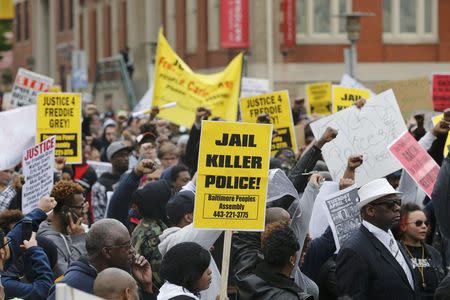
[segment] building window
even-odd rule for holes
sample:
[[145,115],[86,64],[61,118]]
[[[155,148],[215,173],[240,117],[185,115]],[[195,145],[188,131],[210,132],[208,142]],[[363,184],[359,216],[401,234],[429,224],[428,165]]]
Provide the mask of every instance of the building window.
[[16,41],[20,41],[21,39],[21,9],[21,5],[20,3],[15,5],[15,37]]
[[63,32],[64,30],[64,18],[65,20],[64,11],[64,1],[66,0],[60,0],[59,3],[59,18],[58,27],[60,32]]
[[186,38],[187,36],[186,43],[186,50],[188,54],[195,53],[197,50],[197,34],[198,30],[197,25],[197,0],[186,0]]
[[73,7],[74,5],[73,0],[70,0],[69,3],[69,23],[70,29],[73,29],[74,23],[74,7]]
[[208,5],[207,9],[208,35],[208,50],[211,51],[220,50],[220,0],[210,0],[206,2]]
[[438,0],[384,0],[383,5],[383,38],[385,43],[391,43],[395,44],[404,43],[408,44],[423,43],[433,43],[438,41],[437,27],[438,27]]
[[176,49],[176,20],[177,22],[176,15],[176,5],[175,0],[167,0],[163,3],[165,3],[165,26],[164,33],[169,43],[173,49]]
[[29,38],[30,29],[29,26],[30,25],[29,20],[29,2],[28,0],[24,2],[24,28],[24,40],[28,40]]
[[296,18],[297,22],[296,27],[297,32],[296,39],[298,44],[311,44],[315,43],[320,44],[347,43],[345,24],[345,18],[339,18],[338,14],[350,13],[352,10],[352,0],[296,0]]

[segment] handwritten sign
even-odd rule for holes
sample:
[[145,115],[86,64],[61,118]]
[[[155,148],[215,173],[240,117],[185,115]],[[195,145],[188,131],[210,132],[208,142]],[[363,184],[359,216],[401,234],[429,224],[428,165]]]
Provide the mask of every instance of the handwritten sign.
[[402,165],[403,167],[425,193],[430,197],[440,169],[439,166],[427,152],[415,139],[408,131],[405,132],[389,146],[389,150]]
[[398,105],[401,109],[402,114],[405,119],[409,118],[413,112],[420,110],[428,110],[432,111],[433,107],[431,99],[429,84],[429,80],[427,76],[408,80],[406,80],[383,82],[376,84],[375,88],[375,92],[380,93],[388,89],[392,89],[398,102]]
[[[342,86],[352,88],[367,89],[365,86],[352,77],[345,73],[344,73],[342,77],[339,85]],[[376,95],[374,92],[369,89],[370,95],[371,97]]]
[[332,87],[333,109],[333,113],[342,110],[351,106],[359,99],[368,99],[370,96],[370,91],[367,89],[353,88],[349,88],[341,86],[333,85]]
[[25,183],[22,188],[22,211],[25,215],[37,207],[39,201],[42,197],[50,195],[53,185],[53,181],[54,161],[56,145],[56,140],[55,135],[36,145],[23,151],[22,167],[23,165],[23,174],[25,178]]
[[290,104],[288,91],[284,90],[266,94],[243,98],[240,99],[240,109],[243,121],[245,122],[256,123],[258,115],[262,113],[267,113],[270,117],[271,121],[278,134],[272,139],[272,146],[271,150],[273,156],[279,149],[286,148],[290,148],[295,152],[297,152],[297,146]]
[[433,92],[432,96],[433,100],[433,104],[435,111],[443,111],[450,107],[450,74],[432,74],[433,88]]
[[349,238],[354,230],[358,228],[362,222],[360,212],[356,205],[359,200],[356,186],[352,186],[350,187],[330,195],[324,200],[323,204],[325,208],[326,215],[332,230],[337,252],[339,250],[341,245],[345,243]]
[[203,121],[200,144],[198,168],[198,176],[194,214],[194,228],[264,231],[265,208],[267,192],[272,125],[266,124],[259,124]]
[[18,107],[33,104],[35,104],[37,95],[40,92],[46,92],[50,89],[53,84],[54,80],[46,76],[21,68],[20,68],[16,76],[13,87],[12,92],[12,101],[14,107]]
[[55,156],[67,157],[67,163],[81,163],[82,159],[81,142],[81,95],[69,93],[39,93],[37,103],[37,126],[36,141],[40,142],[55,134],[57,142]]
[[331,86],[331,82],[319,82],[321,83],[306,84],[306,91],[308,107],[308,114],[325,115],[329,115],[332,111]]
[[327,117],[323,118],[311,123],[311,128],[317,140],[329,126],[338,130],[338,136],[331,142],[326,144],[322,149],[322,153],[334,181],[338,181],[342,176],[346,168],[348,157],[354,154],[363,154],[364,164],[356,170],[356,184],[360,186],[372,180],[383,177],[398,170],[402,167],[391,155],[387,149],[388,145],[404,132],[406,128],[394,95],[391,89],[371,98],[361,110],[353,106]]

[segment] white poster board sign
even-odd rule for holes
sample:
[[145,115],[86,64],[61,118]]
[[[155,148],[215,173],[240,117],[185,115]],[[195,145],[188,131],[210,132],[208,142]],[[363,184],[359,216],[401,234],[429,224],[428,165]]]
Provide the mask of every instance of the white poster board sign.
[[[348,87],[351,88],[367,89],[365,86],[352,77],[345,73],[344,73],[341,79],[340,84],[342,86]],[[369,89],[371,96],[371,97],[376,95],[374,92]]]
[[27,148],[35,145],[36,121],[36,104],[28,106],[10,110],[4,112],[0,112],[0,147],[1,151],[0,160],[0,171],[13,168],[22,161],[22,152]]
[[328,126],[338,130],[338,134],[336,138],[322,147],[322,153],[331,175],[334,181],[339,181],[345,171],[349,155],[362,154],[364,162],[362,166],[356,169],[356,183],[358,187],[375,179],[383,177],[400,169],[402,167],[395,158],[389,153],[388,146],[405,131],[407,130],[393,92],[389,90],[370,98],[361,110],[354,106],[338,112],[330,116],[323,118],[311,123],[311,128],[316,139],[319,139]]
[[352,186],[329,196],[323,203],[328,220],[332,231],[336,246],[336,251],[339,251],[340,247],[348,240],[354,230],[360,226],[361,222],[360,212],[356,205],[359,200],[358,200],[357,186]]
[[53,186],[54,172],[54,160],[56,145],[56,137],[53,136],[30,148],[26,149],[23,153],[22,166],[23,164],[23,174],[25,178],[25,183],[22,188],[22,213],[27,214],[37,207],[39,201],[42,197],[50,195]]
[[240,98],[248,97],[257,95],[261,94],[270,93],[269,80],[265,79],[251,78],[247,77],[243,77],[241,81],[241,89]]
[[13,87],[12,92],[12,106],[17,107],[24,106],[36,103],[37,94],[40,92],[48,92],[54,83],[54,79],[22,68],[20,68],[16,76]]
[[104,173],[113,171],[112,170],[112,164],[107,162],[101,162],[89,160],[87,160],[87,162],[95,171],[98,179]]

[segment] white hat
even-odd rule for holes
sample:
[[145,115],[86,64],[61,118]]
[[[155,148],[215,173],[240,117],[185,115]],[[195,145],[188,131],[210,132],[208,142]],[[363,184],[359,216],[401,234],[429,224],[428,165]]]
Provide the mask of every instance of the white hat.
[[380,178],[382,179],[377,179],[370,182],[362,186],[358,191],[359,201],[356,206],[360,209],[371,202],[375,200],[388,195],[401,194],[401,192],[397,192],[389,183],[385,178]]

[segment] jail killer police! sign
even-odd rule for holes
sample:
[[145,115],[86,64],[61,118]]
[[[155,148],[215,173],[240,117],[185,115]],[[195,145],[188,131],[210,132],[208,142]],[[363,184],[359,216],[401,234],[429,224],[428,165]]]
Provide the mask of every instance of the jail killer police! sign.
[[70,93],[39,93],[37,100],[37,125],[36,142],[39,143],[51,136],[56,136],[56,145],[55,156],[66,157],[68,163],[82,163],[81,138],[81,95]]
[[213,229],[246,230],[260,231],[264,230],[265,208],[267,190],[272,126],[268,124],[259,124],[203,121],[202,126],[198,168],[198,174],[194,215],[194,228]]

